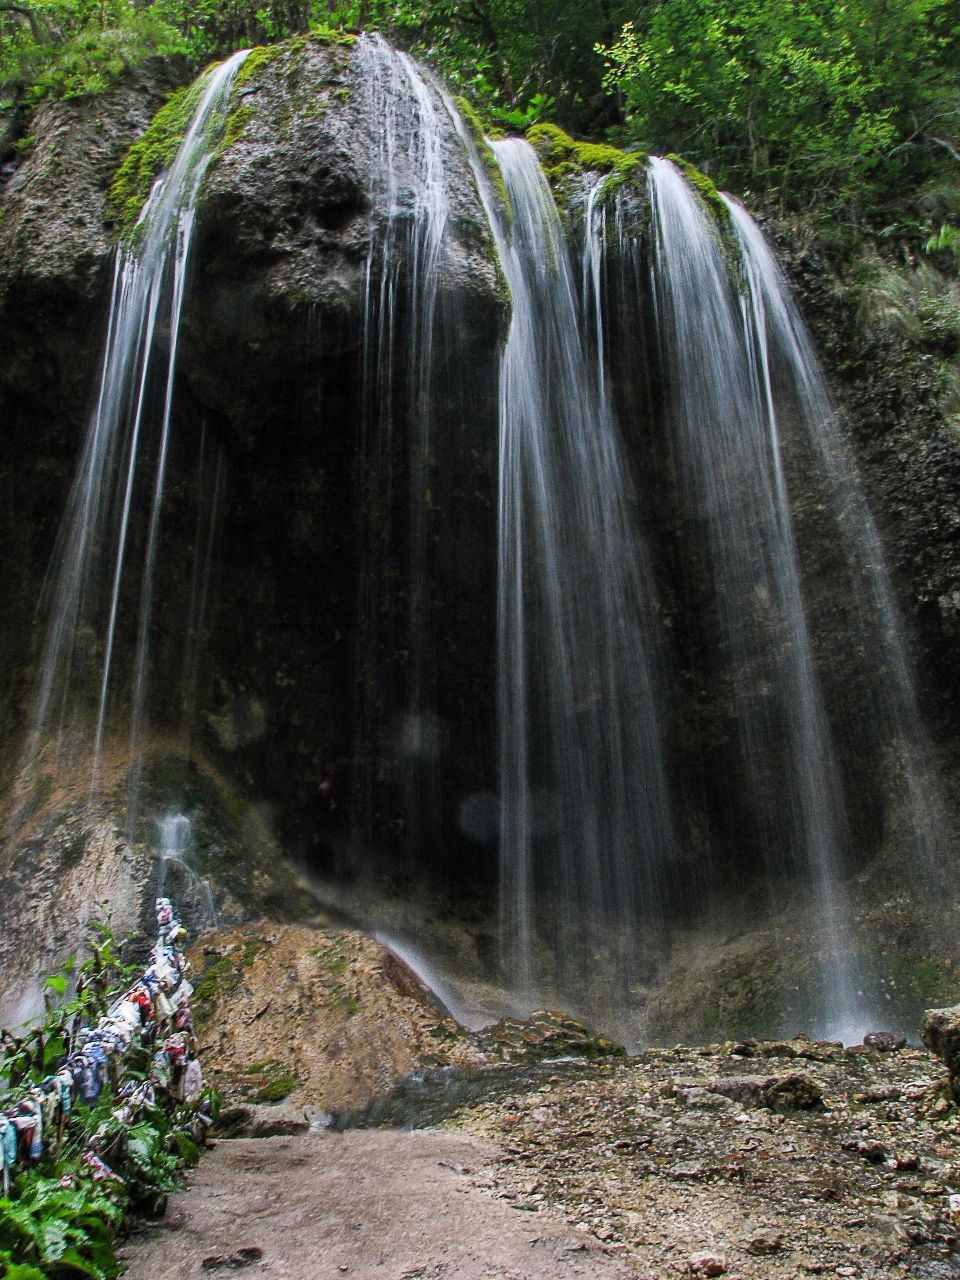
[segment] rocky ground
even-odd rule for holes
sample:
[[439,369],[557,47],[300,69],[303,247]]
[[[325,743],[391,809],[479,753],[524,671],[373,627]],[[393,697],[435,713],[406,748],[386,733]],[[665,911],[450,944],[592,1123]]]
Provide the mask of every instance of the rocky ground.
[[[960,1276],[960,1118],[941,1060],[893,1039],[851,1048],[803,1039],[650,1050],[630,1058],[556,1014],[469,1035],[456,1027],[402,963],[363,935],[321,930],[258,924],[210,939],[198,991],[207,1071],[229,1098],[215,1150],[204,1157],[189,1189],[172,1200],[166,1221],[130,1241],[127,1261],[134,1280],[162,1280],[239,1269],[289,1280],[334,1276],[533,1278],[581,1274],[656,1278],[722,1275],[746,1280],[796,1280],[813,1275],[928,1280]],[[408,1073],[384,1093],[384,1079]]]
[[450,1067],[475,1070],[494,1063],[514,1063],[568,1054],[607,1055],[618,1046],[563,1015],[542,1013],[522,1022],[506,1019],[475,1035],[458,1025],[411,969],[382,944],[360,931],[260,921],[206,935],[191,957],[197,974],[193,1008],[201,1050],[209,1074],[229,1104],[224,1123],[237,1131],[277,1131],[278,1104],[283,1104],[281,1128],[295,1115],[343,1112],[386,1094],[399,1078],[427,1069]]

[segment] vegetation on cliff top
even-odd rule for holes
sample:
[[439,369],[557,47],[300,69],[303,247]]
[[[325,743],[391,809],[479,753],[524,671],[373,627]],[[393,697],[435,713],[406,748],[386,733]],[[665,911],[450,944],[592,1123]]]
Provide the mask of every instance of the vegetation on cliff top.
[[53,94],[71,96],[98,91],[148,54],[181,51],[201,63],[245,45],[266,44],[317,28],[339,32],[375,29],[432,61],[487,122],[521,130],[550,118],[567,130],[659,153],[676,152],[727,187],[775,192],[782,202],[795,206],[842,208],[858,222],[892,209],[909,206],[919,249],[945,225],[947,238],[960,220],[955,172],[960,161],[960,93],[957,89],[959,26],[952,0],[904,0],[898,5],[856,0],[835,7],[812,0],[656,0],[642,7],[617,1],[595,8],[568,0],[323,0],[255,4],[250,0],[155,0],[147,7],[134,0],[0,0],[0,106]]

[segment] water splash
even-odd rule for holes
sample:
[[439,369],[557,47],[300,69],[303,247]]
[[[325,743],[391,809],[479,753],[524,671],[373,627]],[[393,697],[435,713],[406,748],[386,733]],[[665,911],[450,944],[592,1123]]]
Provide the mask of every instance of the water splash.
[[[209,881],[198,873],[192,864],[196,856],[192,822],[186,815],[177,812],[154,819],[157,834],[156,849],[158,864],[156,891],[157,896],[174,896],[186,904],[194,916],[198,916],[205,925],[216,925],[218,913]],[[166,886],[172,869],[179,875],[180,883],[172,895]]]

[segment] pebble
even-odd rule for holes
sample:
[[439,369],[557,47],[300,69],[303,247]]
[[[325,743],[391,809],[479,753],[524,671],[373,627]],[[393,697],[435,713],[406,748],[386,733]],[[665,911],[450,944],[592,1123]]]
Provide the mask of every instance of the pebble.
[[783,1246],[783,1237],[778,1234],[762,1232],[754,1235],[747,1244],[746,1249],[748,1253],[757,1256],[771,1255],[781,1250]]
[[688,1261],[689,1268],[695,1276],[716,1277],[724,1274],[727,1268],[725,1259],[718,1255],[708,1252],[701,1252],[691,1256]]

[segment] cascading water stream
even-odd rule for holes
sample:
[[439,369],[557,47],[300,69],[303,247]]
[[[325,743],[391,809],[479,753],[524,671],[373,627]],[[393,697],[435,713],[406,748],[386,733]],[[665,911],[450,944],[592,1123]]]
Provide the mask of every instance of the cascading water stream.
[[[142,743],[146,713],[153,584],[171,428],[177,349],[197,196],[225,122],[233,81],[247,54],[243,50],[207,73],[189,128],[169,170],[156,181],[139,219],[135,244],[118,251],[99,391],[54,561],[61,567],[49,596],[51,620],[43,654],[33,721],[32,755],[41,750],[47,734],[63,730],[74,718],[82,720],[94,672],[76,661],[93,636],[103,652],[96,684],[91,781],[98,779],[115,673],[115,654],[124,580],[131,551],[131,518],[148,436],[155,451],[146,535],[138,578],[138,621],[131,691],[131,750],[135,760]],[[167,337],[158,431],[151,432],[150,398],[153,393],[156,333],[165,322]]]
[[157,896],[169,896],[168,881],[172,869],[179,874],[182,883],[176,888],[175,895],[181,901],[186,897],[192,910],[198,912],[206,923],[216,924],[218,916],[212,891],[208,881],[197,873],[192,864],[195,853],[193,826],[189,817],[183,814],[169,814],[154,820],[158,837],[156,850],[159,864],[156,886]]
[[[725,656],[748,800],[772,886],[783,873],[806,867],[827,938],[822,1023],[851,1028],[858,1018],[854,983],[845,960],[846,928],[836,891],[848,838],[832,740],[815,665],[803,596],[766,348],[756,342],[756,293],[738,307],[716,230],[677,169],[667,161],[652,159],[648,176],[655,240],[655,298],[682,495],[694,522],[704,528],[713,591],[708,607],[714,639]],[[769,797],[762,782],[770,760],[779,761],[779,788]]]
[[671,862],[673,837],[662,760],[655,670],[657,647],[651,622],[651,593],[632,518],[633,495],[609,405],[585,358],[573,273],[554,200],[533,150],[523,141],[493,143],[512,209],[510,233],[497,226],[497,243],[514,308],[501,368],[498,631],[502,910],[504,934],[513,951],[512,967],[524,995],[533,996],[546,977],[537,962],[533,896],[546,908],[540,928],[555,950],[558,984],[606,952],[604,982],[623,991],[634,977],[658,919],[662,871]]
[[[364,565],[359,636],[361,670],[379,662],[381,655],[404,649],[408,654],[400,696],[404,708],[399,724],[379,725],[376,711],[365,701],[360,708],[359,739],[369,762],[360,771],[354,804],[356,833],[362,841],[373,806],[371,746],[384,732],[397,740],[404,775],[405,821],[413,841],[436,841],[441,818],[437,768],[436,666],[427,614],[429,479],[433,441],[434,350],[438,292],[442,281],[444,243],[451,214],[443,142],[444,117],[439,96],[408,55],[393,49],[379,36],[364,35],[354,51],[359,96],[376,125],[379,149],[370,166],[370,197],[377,216],[367,258],[362,340],[362,392],[360,442],[370,468],[366,504],[379,515],[379,523],[367,518],[360,533]],[[406,535],[405,617],[385,617],[381,602],[391,583],[383,548]],[[407,492],[406,514],[397,512],[396,496]],[[397,471],[397,447],[405,449],[404,475]],[[405,528],[393,529],[394,516]]]
[[862,495],[856,468],[839,428],[836,412],[819,361],[785,279],[759,227],[737,201],[725,197],[746,274],[745,322],[748,341],[756,351],[764,402],[772,435],[777,433],[781,402],[799,421],[800,429],[813,448],[823,488],[832,505],[839,539],[844,548],[850,600],[856,602],[857,630],[873,639],[872,675],[858,693],[866,701],[873,734],[888,745],[884,767],[906,813],[905,832],[912,844],[919,874],[935,876],[943,839],[943,807],[926,734],[919,712],[902,626],[895,607],[876,525]]

